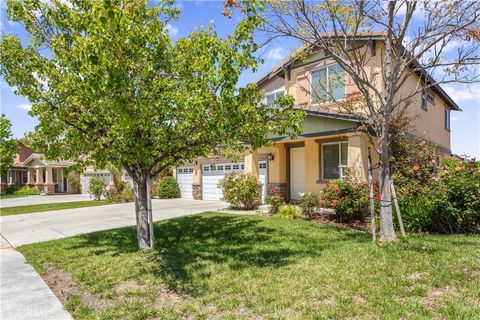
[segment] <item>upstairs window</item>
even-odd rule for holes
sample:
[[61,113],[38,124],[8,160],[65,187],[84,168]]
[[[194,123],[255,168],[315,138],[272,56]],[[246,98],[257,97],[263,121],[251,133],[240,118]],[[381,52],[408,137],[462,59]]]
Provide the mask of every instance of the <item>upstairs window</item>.
[[269,94],[266,95],[266,102],[267,106],[275,108],[277,108],[280,106],[277,104],[275,104],[275,101],[280,98],[284,96],[284,90],[282,89],[279,91],[273,92]]
[[422,92],[421,106],[423,110],[428,110],[428,103],[431,103],[433,106],[434,104],[434,98],[432,94],[426,90],[424,89]]
[[445,120],[444,125],[445,123],[445,128],[446,130],[450,130],[450,110],[446,108],[445,111]]
[[337,64],[333,64],[326,67],[311,72],[311,85],[312,103],[321,103],[333,101],[341,100],[345,98],[345,73],[343,69]]

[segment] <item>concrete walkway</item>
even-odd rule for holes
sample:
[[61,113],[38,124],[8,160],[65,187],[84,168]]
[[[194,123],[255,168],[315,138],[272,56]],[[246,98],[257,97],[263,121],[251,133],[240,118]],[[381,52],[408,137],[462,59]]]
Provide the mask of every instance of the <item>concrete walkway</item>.
[[[22,245],[67,237],[90,232],[128,226],[136,224],[134,208],[134,203],[126,203],[101,206],[25,214],[5,216],[0,217],[0,232],[14,247]],[[217,201],[179,199],[168,199],[162,200],[152,199],[153,215],[155,221],[167,219],[181,216],[201,213],[207,211],[217,211],[228,206],[223,202]]]
[[6,241],[2,238],[2,247],[0,250],[0,279],[1,283],[0,298],[0,319],[5,320],[62,320],[72,319],[71,315],[65,310],[62,304],[53,293],[33,267],[26,262],[22,254],[16,251],[12,248],[8,248]]
[[0,202],[0,207],[4,208],[8,207],[28,205],[44,204],[53,203],[69,202],[78,201],[92,200],[88,194],[62,194],[64,195],[36,196],[28,196],[15,198],[1,199]]

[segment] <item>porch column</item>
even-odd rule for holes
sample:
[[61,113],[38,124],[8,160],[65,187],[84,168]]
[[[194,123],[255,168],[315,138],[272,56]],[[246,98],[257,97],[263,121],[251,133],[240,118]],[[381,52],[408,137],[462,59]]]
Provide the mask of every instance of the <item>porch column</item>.
[[54,192],[53,173],[52,167],[46,167],[45,170],[46,170],[45,173],[46,182],[44,184],[44,194],[49,195],[53,194]]
[[193,175],[192,188],[193,198],[196,200],[200,200],[202,199],[202,195],[201,180],[202,180],[201,173],[201,166],[200,164],[197,160],[194,164],[193,171]]
[[36,178],[35,185],[39,192],[43,193],[43,182],[44,184],[43,177],[43,168],[39,167],[40,168],[36,168]]
[[355,177],[362,179],[366,179],[368,175],[368,154],[366,142],[366,138],[362,135],[353,135],[348,137],[348,156],[347,163],[348,167],[352,172]]
[[58,168],[57,171],[57,178],[58,188],[59,192],[64,192],[63,187],[63,172],[62,168]]
[[12,185],[14,184],[13,177],[15,173],[14,171],[10,170],[7,171],[8,181],[8,185]]
[[267,195],[272,195],[272,191],[281,193],[286,196],[287,190],[287,154],[285,144],[279,144],[275,143],[271,148],[271,152],[273,156],[273,160],[268,160],[268,178]]
[[31,187],[34,184],[33,179],[33,169],[28,168],[27,171],[27,186]]
[[262,184],[259,179],[259,173],[258,152],[257,150],[251,153],[247,153],[244,158],[245,168],[243,172],[252,174],[256,178],[258,187],[259,193],[260,196],[256,200],[256,204],[259,205],[262,203]]

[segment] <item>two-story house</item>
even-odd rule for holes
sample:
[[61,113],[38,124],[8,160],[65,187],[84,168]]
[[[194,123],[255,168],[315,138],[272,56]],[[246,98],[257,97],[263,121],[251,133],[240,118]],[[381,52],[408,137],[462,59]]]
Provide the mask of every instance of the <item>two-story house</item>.
[[[289,94],[295,98],[295,106],[306,111],[306,117],[303,124],[303,133],[293,140],[289,137],[270,136],[271,144],[268,148],[261,148],[253,153],[245,154],[242,160],[236,162],[221,158],[199,159],[193,163],[176,169],[176,177],[181,189],[182,197],[200,199],[220,199],[222,194],[216,183],[229,171],[250,172],[257,176],[262,188],[262,198],[265,198],[272,188],[285,194],[288,200],[298,199],[299,193],[321,190],[329,180],[341,177],[347,167],[358,177],[365,180],[368,176],[367,151],[370,144],[368,137],[357,128],[362,125],[362,118],[338,112],[333,103],[318,101],[318,92],[328,90],[335,100],[352,99],[360,94],[350,77],[343,72],[343,82],[334,86],[328,81],[333,81],[329,74],[342,74],[341,69],[335,62],[321,51],[317,51],[299,60],[293,55],[258,80],[257,85],[265,91],[265,103],[270,104],[279,96]],[[421,137],[439,146],[443,153],[450,154],[450,112],[460,110],[459,106],[452,100],[440,86],[435,85],[426,90],[421,90],[416,94],[407,108],[408,114],[412,115],[412,129],[409,135]],[[371,68],[381,68],[384,43],[382,38],[373,36],[368,38],[366,45],[374,56]],[[424,73],[411,75],[401,89],[398,99],[416,91],[428,74]],[[321,81],[322,85],[318,87],[312,87]],[[375,162],[376,153],[372,150]]]

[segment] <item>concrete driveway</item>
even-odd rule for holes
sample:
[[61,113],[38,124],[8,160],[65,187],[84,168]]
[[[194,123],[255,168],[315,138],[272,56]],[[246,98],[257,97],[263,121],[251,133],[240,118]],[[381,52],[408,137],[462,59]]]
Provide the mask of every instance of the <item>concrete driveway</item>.
[[4,208],[7,207],[30,205],[42,204],[55,203],[67,202],[80,201],[91,200],[90,195],[86,194],[62,194],[64,195],[36,196],[29,196],[14,198],[4,199],[0,200],[0,207]]
[[[0,217],[0,231],[4,238],[14,247],[22,245],[67,237],[90,232],[128,226],[136,224],[134,208],[134,203],[124,203],[93,207],[52,211],[28,214],[5,216]],[[224,202],[217,201],[179,199],[168,199],[164,200],[152,199],[154,221],[162,220],[187,215],[201,213],[207,211],[217,211],[228,207]]]

